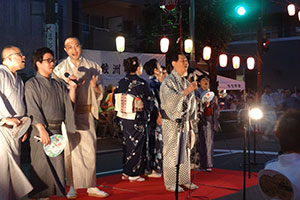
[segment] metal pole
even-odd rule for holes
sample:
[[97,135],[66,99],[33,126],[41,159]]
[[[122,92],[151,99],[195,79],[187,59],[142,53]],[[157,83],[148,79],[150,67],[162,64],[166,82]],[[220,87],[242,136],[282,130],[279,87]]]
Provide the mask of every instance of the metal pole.
[[190,0],[190,12],[189,19],[190,31],[191,39],[193,44],[193,48],[190,54],[190,63],[191,67],[195,67],[195,45],[194,47],[195,41],[194,43],[195,35],[195,0]]
[[263,27],[263,20],[262,22],[263,14],[263,2],[264,1],[260,0],[260,11],[258,15],[258,22],[257,39],[257,96],[259,100],[261,96],[261,75],[262,57],[262,45]]
[[183,45],[182,30],[182,11],[181,0],[179,0],[179,18],[180,32],[180,51],[183,52]]

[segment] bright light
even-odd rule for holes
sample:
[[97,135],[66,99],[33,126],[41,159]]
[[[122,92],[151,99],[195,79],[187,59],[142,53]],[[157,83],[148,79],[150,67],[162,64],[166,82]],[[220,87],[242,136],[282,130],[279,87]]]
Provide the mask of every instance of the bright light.
[[298,11],[298,19],[300,22],[300,11]]
[[239,6],[236,8],[236,12],[239,13],[237,14],[241,16],[245,14],[246,12],[246,10],[244,6]]
[[238,69],[240,66],[240,58],[238,56],[234,56],[232,59],[232,64],[234,69]]
[[211,56],[211,47],[207,46],[205,46],[203,50],[203,59],[205,60],[209,60]]
[[165,37],[163,37],[160,41],[160,48],[162,53],[166,53],[168,51],[169,47],[169,39]]
[[252,57],[248,57],[247,60],[247,67],[249,70],[253,70],[255,65],[255,59]]
[[289,16],[294,16],[296,12],[296,9],[294,4],[289,4],[287,7],[288,12]]
[[263,112],[258,108],[252,108],[249,112],[249,116],[251,119],[258,120],[262,118],[263,116]]
[[125,48],[125,38],[123,36],[120,36],[116,37],[116,48],[118,52],[124,52]]
[[227,56],[226,54],[221,54],[219,57],[219,65],[222,67],[226,67],[227,65],[227,59],[228,61]]
[[193,41],[190,39],[186,39],[184,42],[184,48],[186,53],[191,53],[193,48]]

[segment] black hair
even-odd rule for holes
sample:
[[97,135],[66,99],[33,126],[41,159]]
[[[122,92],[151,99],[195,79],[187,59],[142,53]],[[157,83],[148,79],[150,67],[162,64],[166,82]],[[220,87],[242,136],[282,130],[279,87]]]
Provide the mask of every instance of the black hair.
[[140,62],[138,58],[136,57],[129,57],[131,58],[124,59],[123,62],[124,69],[125,73],[129,74],[128,73],[136,72],[137,69],[141,63]]
[[197,82],[199,82],[204,78],[208,80],[209,80],[209,77],[207,75],[203,74],[202,75],[198,76],[200,75],[197,75]]
[[33,51],[32,58],[32,62],[36,69],[37,69],[36,62],[42,62],[43,58],[43,57],[46,53],[50,53],[54,58],[54,54],[52,50],[46,47],[42,47],[42,48],[37,49]]
[[144,64],[144,66],[145,72],[150,76],[154,74],[154,69],[157,68],[157,63],[158,63],[157,59],[152,59],[148,61]]
[[282,151],[285,152],[289,151],[296,152],[300,152],[300,131],[299,133],[300,125],[300,111],[298,110],[288,110],[280,116],[276,123],[274,130],[275,135],[277,138],[280,145]]

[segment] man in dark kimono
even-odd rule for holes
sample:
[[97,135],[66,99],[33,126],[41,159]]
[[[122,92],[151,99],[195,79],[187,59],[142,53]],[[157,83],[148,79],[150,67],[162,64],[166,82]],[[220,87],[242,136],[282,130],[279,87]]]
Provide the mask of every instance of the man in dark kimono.
[[[32,130],[30,138],[31,156],[31,161],[30,178],[31,182],[35,189],[29,194],[30,198],[48,198],[53,195],[60,197],[65,196],[65,183],[64,179],[65,175],[64,170],[64,157],[62,153],[56,157],[49,157],[44,153],[43,146],[50,144],[50,136],[54,134],[62,134],[61,129],[61,123],[65,122],[69,133],[75,132],[75,127],[73,110],[71,100],[75,101],[75,94],[77,85],[69,79],[70,88],[69,92],[63,83],[51,78],[51,76],[54,66],[55,61],[53,57],[53,51],[47,48],[40,48],[33,52],[32,60],[37,70],[36,76],[27,81],[25,85],[25,98],[27,106],[27,113],[32,119]],[[41,142],[37,141],[34,137],[39,137]]]

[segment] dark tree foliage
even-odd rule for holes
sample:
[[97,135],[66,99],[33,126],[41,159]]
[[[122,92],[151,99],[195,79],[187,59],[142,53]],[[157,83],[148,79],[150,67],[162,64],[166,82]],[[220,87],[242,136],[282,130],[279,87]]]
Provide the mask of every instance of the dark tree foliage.
[[[199,61],[202,56],[203,47],[207,45],[212,48],[212,57],[208,64],[209,64],[209,70],[211,74],[211,85],[213,90],[216,90],[216,72],[218,61],[218,54],[226,49],[227,45],[231,38],[232,27],[231,22],[226,5],[223,0],[202,0],[200,1],[195,1],[195,39],[194,43],[195,47],[195,53],[196,61]],[[180,42],[178,38],[180,37],[179,24],[180,9],[178,4],[175,10],[169,11],[164,11],[157,5],[150,4],[145,6],[144,13],[145,25],[140,29],[142,30],[141,37],[141,43],[137,50],[141,52],[156,53],[160,52],[160,45],[159,43],[162,36],[167,36],[170,40],[170,48],[167,54],[167,63],[169,55],[180,50]],[[182,20],[182,36],[183,40],[190,36],[189,17],[190,1],[186,0],[181,0]]]

